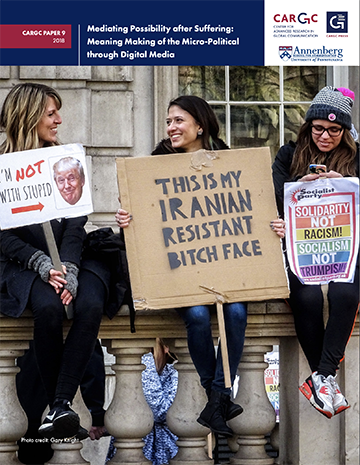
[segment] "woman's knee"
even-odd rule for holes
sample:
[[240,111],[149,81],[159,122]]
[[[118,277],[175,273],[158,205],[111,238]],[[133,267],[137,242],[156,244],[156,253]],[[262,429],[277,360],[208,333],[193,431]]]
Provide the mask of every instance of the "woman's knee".
[[236,303],[224,304],[224,318],[227,323],[236,327],[242,326],[245,328],[247,324],[247,304],[245,303],[238,302]]
[[34,317],[34,321],[49,324],[47,325],[57,326],[62,323],[63,318],[64,308],[59,295],[55,293],[54,289],[49,284],[42,281],[40,277],[34,281],[30,294],[28,303],[29,307],[32,311]]
[[211,322],[211,317],[209,308],[206,306],[200,305],[202,306],[195,306],[177,310],[179,314],[184,320],[187,327],[192,326],[202,327],[206,327],[210,326]]
[[79,284],[77,296],[73,303],[74,307],[74,314],[76,318],[84,320],[101,320],[102,314],[103,314],[106,300],[106,290],[102,281],[93,273],[85,271],[81,271],[79,278]]
[[[341,283],[341,285],[337,287],[333,286],[329,286],[328,298],[329,302],[329,310],[338,310],[343,312],[343,309],[347,309],[348,312],[351,308],[354,314],[356,313],[359,305],[359,289],[354,286],[348,285]],[[330,284],[335,284],[334,282]]]
[[104,302],[100,300],[101,301],[89,301],[85,304],[79,305],[78,302],[74,303],[74,322],[80,323],[84,330],[97,330],[101,322],[102,317],[104,308]]
[[62,330],[64,315],[64,307],[59,298],[59,303],[56,298],[51,300],[44,301],[43,305],[39,304],[35,306],[31,306],[34,318],[34,322],[35,328],[41,327],[46,329],[46,331],[50,334],[56,331]]

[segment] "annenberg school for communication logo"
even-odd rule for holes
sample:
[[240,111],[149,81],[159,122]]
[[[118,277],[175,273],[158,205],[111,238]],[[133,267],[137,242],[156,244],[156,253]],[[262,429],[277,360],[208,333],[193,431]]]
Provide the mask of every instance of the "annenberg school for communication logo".
[[292,54],[293,47],[291,46],[279,46],[279,55],[280,57],[283,61],[287,61],[291,58]]
[[301,46],[279,46],[279,55],[282,60],[285,61],[291,60],[292,62],[311,61],[315,62],[324,61],[336,61],[343,62],[343,49],[323,45],[316,48],[304,48]]

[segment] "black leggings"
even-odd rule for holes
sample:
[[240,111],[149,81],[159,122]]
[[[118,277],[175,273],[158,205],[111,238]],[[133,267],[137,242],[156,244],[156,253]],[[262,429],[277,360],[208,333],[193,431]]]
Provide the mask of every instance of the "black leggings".
[[309,363],[312,372],[317,371],[324,376],[335,375],[340,363],[344,356],[346,345],[351,335],[358,309],[359,301],[359,267],[357,267],[353,283],[329,282],[328,289],[329,318],[325,329],[323,317],[323,294],[320,285],[303,285],[292,272],[288,271],[290,286],[290,298],[289,302],[294,316],[295,326],[299,342]]
[[63,341],[63,329],[64,309],[59,296],[49,284],[42,281],[40,277],[36,278],[32,287],[29,300],[29,306],[33,313],[34,319],[34,345],[36,357],[41,377],[48,397],[49,405],[57,398],[65,399],[72,401],[75,395],[95,346],[106,298],[106,290],[102,281],[95,274],[81,269],[78,278],[79,283],[77,298],[73,301],[74,317],[70,329],[65,341]]

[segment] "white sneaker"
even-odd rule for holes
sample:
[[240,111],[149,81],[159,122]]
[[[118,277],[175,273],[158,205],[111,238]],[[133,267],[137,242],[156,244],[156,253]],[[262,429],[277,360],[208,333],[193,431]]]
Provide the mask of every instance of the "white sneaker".
[[328,418],[331,418],[335,413],[334,409],[333,404],[335,393],[332,385],[329,379],[322,375],[315,372],[305,380],[305,382],[298,388],[310,402],[312,406],[316,408],[317,410]]
[[344,396],[341,392],[339,386],[335,380],[336,376],[337,375],[333,376],[329,375],[328,378],[333,388],[334,392],[334,402],[333,400],[334,415],[335,415],[349,408],[350,406],[348,402]]

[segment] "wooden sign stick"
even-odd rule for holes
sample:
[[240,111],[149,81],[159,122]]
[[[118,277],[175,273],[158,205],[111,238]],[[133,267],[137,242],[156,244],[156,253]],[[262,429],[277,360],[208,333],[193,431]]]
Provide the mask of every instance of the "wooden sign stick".
[[223,303],[225,303],[225,297],[214,289],[203,286],[199,286],[204,290],[215,295],[216,301],[217,317],[219,330],[219,334],[221,343],[221,349],[223,368],[225,387],[230,389],[232,385],[231,382],[230,369],[229,362],[227,342],[226,332],[224,319],[223,308]]
[[223,366],[224,377],[225,387],[227,388],[231,388],[231,380],[229,363],[227,343],[226,332],[225,327],[223,309],[223,303],[217,300],[216,305],[217,311],[217,315],[219,330],[221,345],[221,350]]
[[[59,255],[50,221],[45,221],[42,225],[47,243],[51,259],[54,266],[55,270],[62,272],[62,277],[64,277],[62,268],[62,264]],[[70,305],[65,306],[65,311],[68,319],[73,319],[73,310],[71,302]]]

